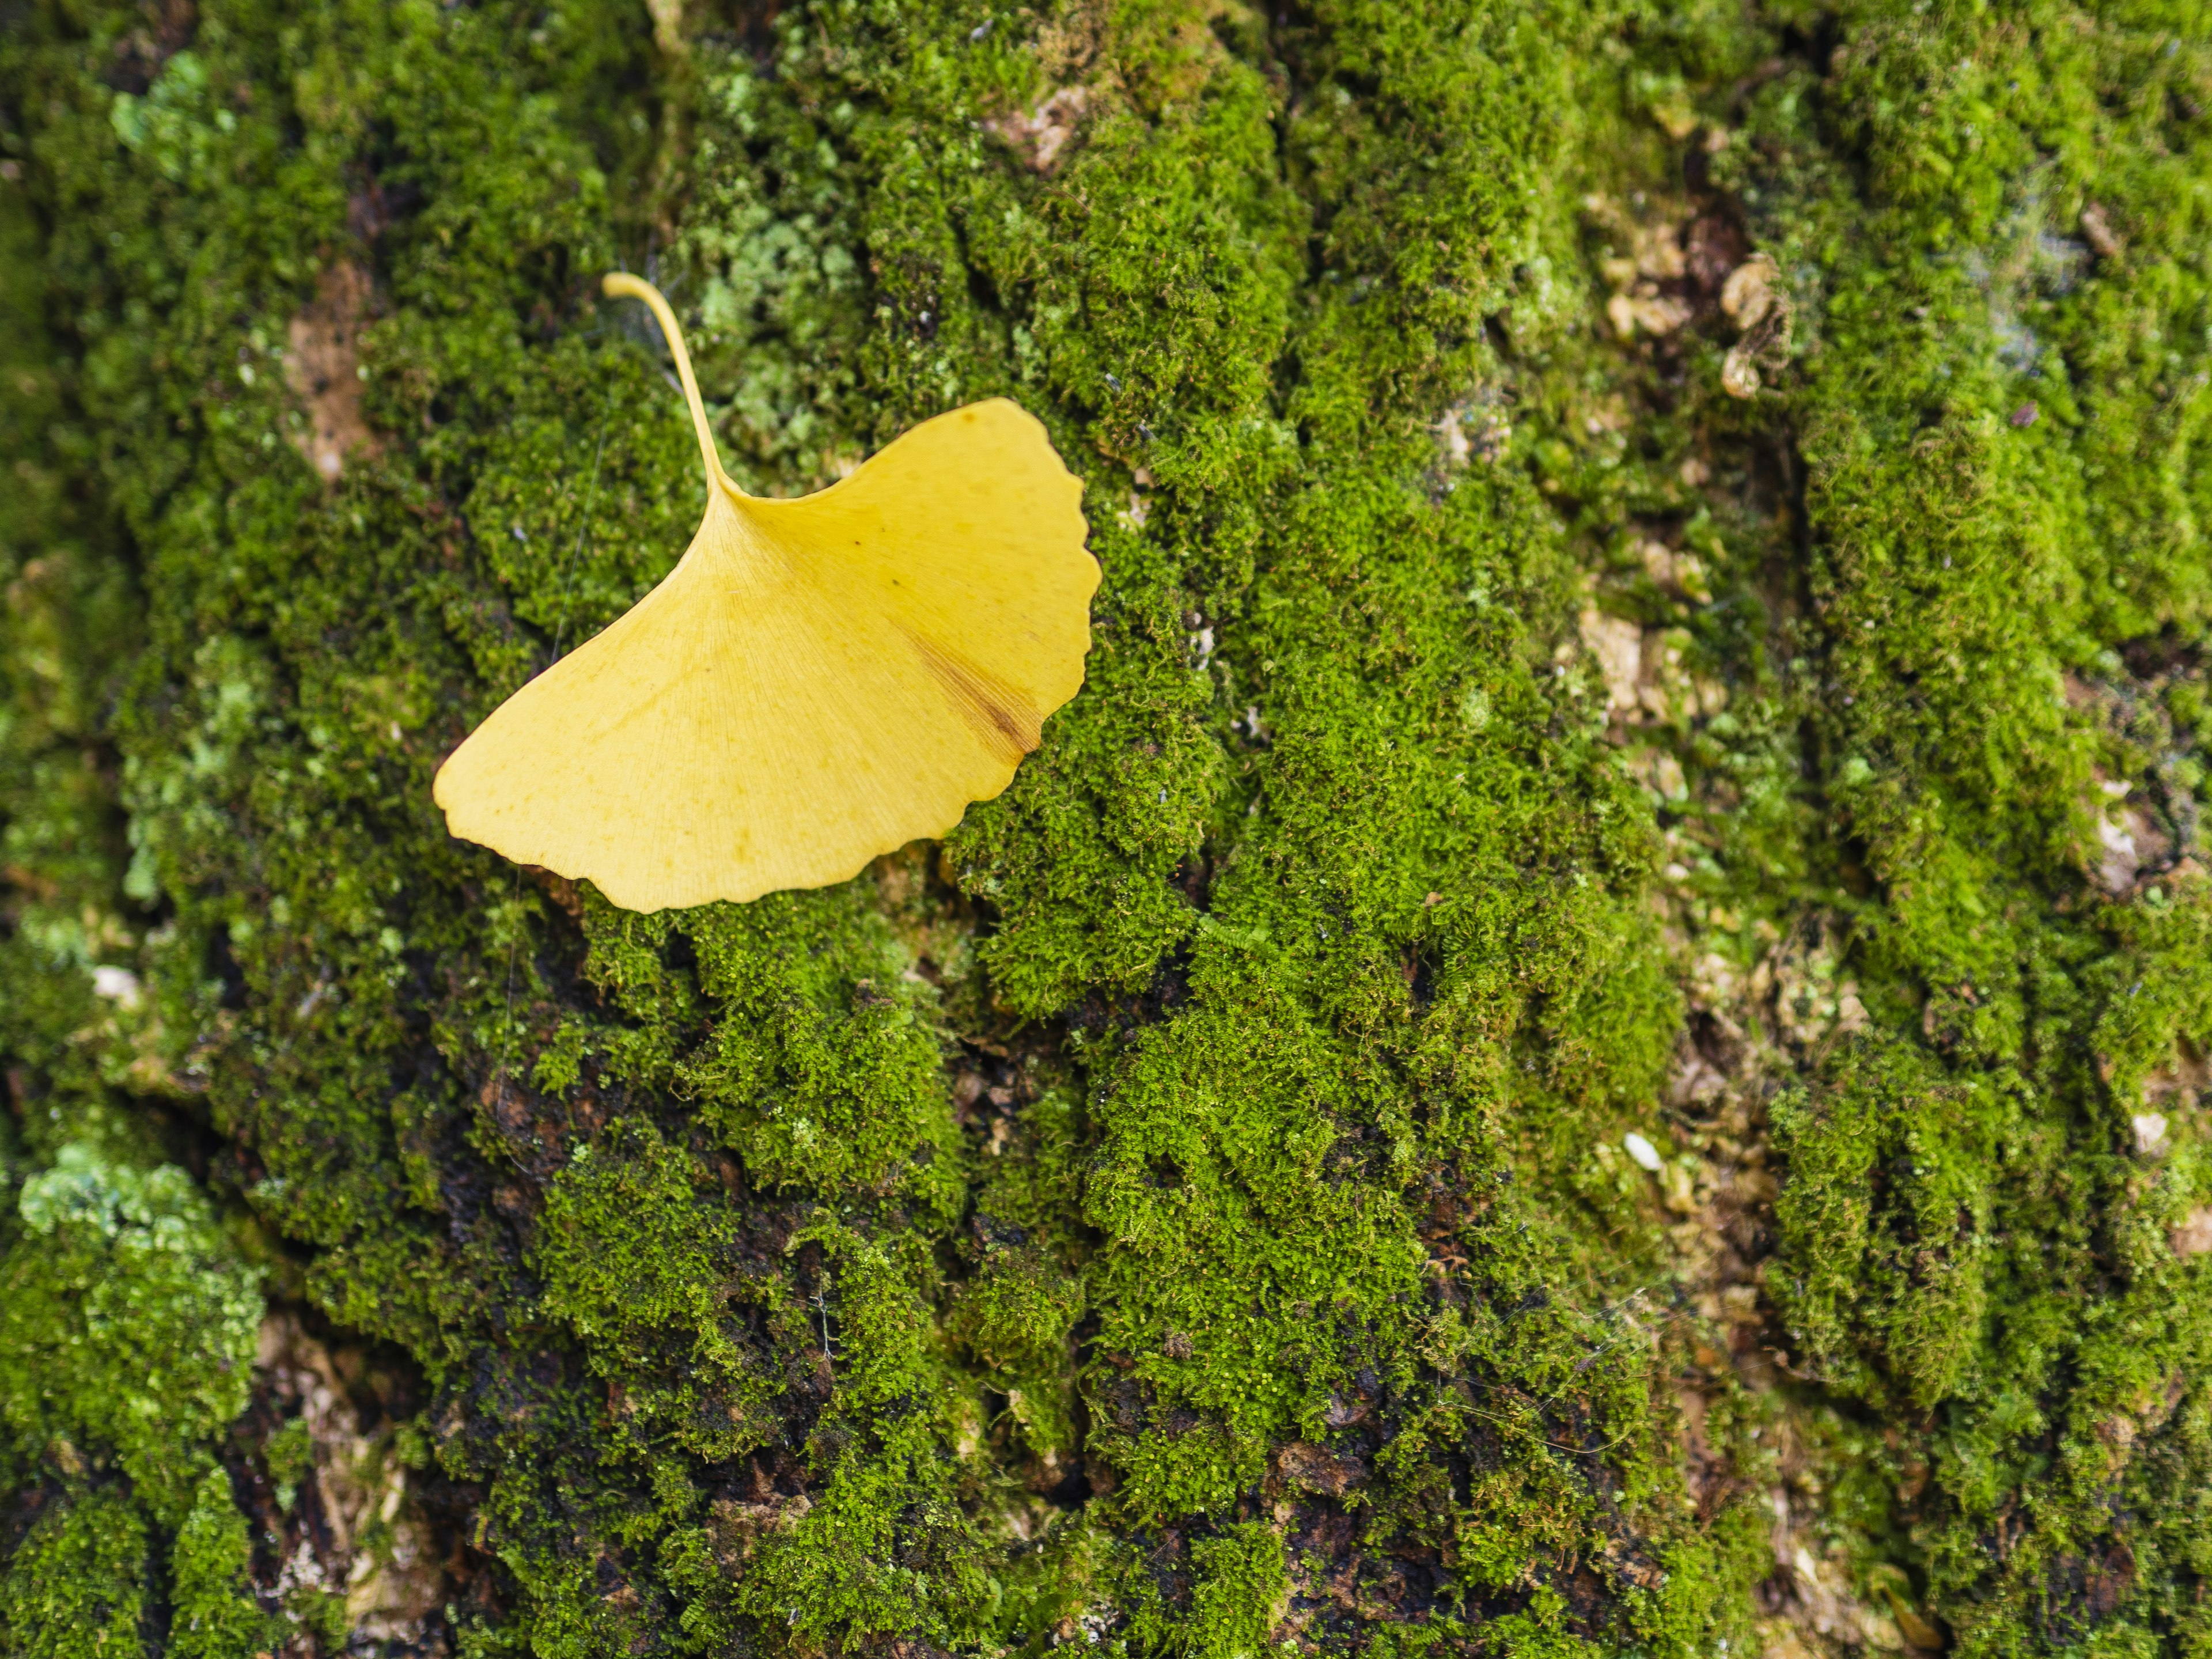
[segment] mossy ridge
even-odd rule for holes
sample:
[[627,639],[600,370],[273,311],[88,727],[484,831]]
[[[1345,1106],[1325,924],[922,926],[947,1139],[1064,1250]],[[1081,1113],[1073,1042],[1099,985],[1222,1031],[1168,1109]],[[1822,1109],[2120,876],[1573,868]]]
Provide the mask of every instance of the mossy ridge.
[[[2175,1099],[2170,1143],[2135,1123],[2212,1019],[2198,943],[2210,894],[2185,871],[2191,788],[2177,775],[2196,738],[2158,706],[2195,683],[2206,585],[2201,509],[2212,478],[2198,454],[2208,297],[2194,183],[2212,162],[2200,99],[2212,57],[2154,9],[2088,20],[2032,8],[2004,19],[1874,9],[1855,15],[1829,79],[1850,115],[1831,130],[1862,157],[1863,237],[1828,264],[1821,300],[1829,349],[1797,400],[1820,550],[1813,592],[1834,695],[1820,712],[1825,783],[1880,895],[1855,924],[1863,962],[1911,1056],[1898,1067],[1839,1061],[1791,1129],[1808,1171],[1844,1146],[1864,1146],[1885,1170],[1856,1266],[1848,1240],[1790,1226],[1820,1201],[1814,1180],[1784,1210],[1794,1268],[1811,1279],[1849,1272],[1857,1309],[1838,1321],[1805,1304],[1804,1339],[1869,1401],[1937,1408],[1921,1537],[1932,1582],[1967,1651],[2013,1651],[2026,1632],[2049,1644],[2206,1641],[2191,1589],[2203,1568],[2198,1529],[2160,1495],[2202,1486],[2212,1451],[2196,1385],[2212,1334],[2192,1263],[2167,1242],[2205,1194],[2191,1113]],[[2106,812],[2132,813],[2137,866],[2121,872],[2095,825]],[[1893,112],[1902,95],[1929,106],[1908,125]],[[2159,840],[2151,814],[2181,806]]]
[[[1858,7],[1765,36],[1686,16],[1646,61],[1652,128],[1673,133],[1677,223],[1733,200],[1792,302],[1799,359],[1776,396],[1746,405],[1722,394],[1725,323],[1688,342],[1613,350],[1656,374],[1609,475],[1559,410],[1546,471],[1596,541],[1605,608],[1682,644],[1689,670],[1650,700],[1632,732],[1670,848],[1665,903],[1702,1023],[1680,1083],[1694,1097],[1711,1064],[1744,1069],[1722,1099],[1684,1112],[1696,1145],[1739,1139],[1760,1049],[1801,1078],[1772,1098],[1780,1251],[1764,1275],[1781,1316],[1771,1330],[1817,1385],[1745,1402],[1767,1436],[1778,1538],[1816,1536],[1783,1601],[1852,1589],[1934,1638],[1912,1598],[1926,1595],[1965,1652],[2196,1650],[2201,1543],[2171,1496],[2202,1484],[2207,1443],[2192,1383],[2209,1329],[2194,1292],[2204,1196],[2195,1117],[2203,1004],[2195,858],[2203,569],[2197,428],[2205,301],[2191,183],[2204,168],[2203,42],[2156,10]],[[1711,592],[1683,590],[1674,556],[1694,550],[1711,568]]]

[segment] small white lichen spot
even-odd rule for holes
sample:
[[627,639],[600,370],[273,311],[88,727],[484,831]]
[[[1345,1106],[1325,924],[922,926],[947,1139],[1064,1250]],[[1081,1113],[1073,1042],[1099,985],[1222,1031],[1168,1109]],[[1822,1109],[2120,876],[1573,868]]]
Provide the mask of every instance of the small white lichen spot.
[[1857,994],[1855,981],[1844,981],[1839,988],[1837,1002],[1838,1018],[1837,1030],[1847,1035],[1856,1033],[1866,1028],[1869,1023],[1869,1014]]
[[1802,1543],[1794,1549],[1790,1564],[1796,1575],[1802,1583],[1816,1589],[1820,1587],[1820,1580],[1818,1563]]
[[1045,174],[1053,171],[1064,148],[1074,134],[1089,105],[1089,88],[1075,85],[1058,90],[1026,113],[1018,110],[981,123],[983,129],[1003,140],[1018,154],[1032,171]]
[[1659,1173],[1663,1166],[1661,1156],[1652,1143],[1640,1133],[1631,1132],[1624,1137],[1623,1146],[1632,1160],[1648,1172]]
[[1439,421],[1435,428],[1442,439],[1448,464],[1455,466],[1465,466],[1473,453],[1473,447],[1466,434],[1460,410],[1449,410]]
[[2140,1156],[2156,1157],[2166,1150],[2168,1120],[2163,1114],[2146,1113],[2133,1115],[2132,1123],[2136,1151]]
[[1724,358],[1721,378],[1723,390],[1729,395],[1739,399],[1749,399],[1760,389],[1762,380],[1753,354],[1746,343],[1741,342],[1730,349]]
[[2185,1259],[2212,1252],[2212,1206],[2197,1206],[2191,1211],[2181,1224],[2173,1229],[2169,1237],[2170,1245],[2175,1255]]
[[127,969],[112,966],[95,966],[92,970],[94,994],[100,998],[115,1002],[125,1011],[138,1007],[142,998],[141,984],[137,976]]
[[1638,707],[1637,687],[1641,671],[1642,629],[1635,622],[1602,613],[1593,607],[1583,611],[1578,617],[1578,629],[1584,643],[1597,659],[1607,683],[1609,709],[1631,712]]
[[2099,876],[2107,890],[2117,896],[2131,890],[2142,862],[2137,843],[2130,825],[2100,817],[2098,830],[2103,854],[2100,865]]
[[1778,269],[1771,255],[1758,252],[1728,275],[1720,300],[1723,310],[1741,330],[1748,331],[1761,322],[1773,307]]

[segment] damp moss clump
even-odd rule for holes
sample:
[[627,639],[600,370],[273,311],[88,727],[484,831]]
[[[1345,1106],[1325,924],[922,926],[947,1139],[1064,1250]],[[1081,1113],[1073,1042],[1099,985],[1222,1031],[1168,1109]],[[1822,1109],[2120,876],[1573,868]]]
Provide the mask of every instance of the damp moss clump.
[[[923,5],[297,7],[206,3],[33,11],[0,45],[8,637],[0,677],[8,1258],[6,1632],[24,1651],[718,1652],[1553,1653],[2195,1651],[2212,1220],[2197,1117],[2211,1033],[2203,960],[2202,225],[2212,50],[2177,18],[2014,8],[1638,9]],[[1002,797],[836,889],[647,916],[443,836],[428,781],[468,729],[665,574],[691,530],[696,491],[657,334],[595,283],[641,267],[678,303],[736,482],[766,495],[818,489],[918,420],[981,397],[1020,401],[1081,477],[1101,582],[1086,684]],[[314,1389],[301,1320],[409,1379],[392,1495],[363,1510],[275,1391]],[[333,1587],[246,1527],[271,1480],[287,1511],[381,1516],[381,1566]]]

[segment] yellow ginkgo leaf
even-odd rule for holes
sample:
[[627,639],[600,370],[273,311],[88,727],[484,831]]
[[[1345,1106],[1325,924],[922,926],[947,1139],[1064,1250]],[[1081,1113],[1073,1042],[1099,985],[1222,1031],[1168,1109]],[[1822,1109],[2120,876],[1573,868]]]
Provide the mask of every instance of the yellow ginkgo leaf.
[[1086,550],[1079,483],[1063,467],[1039,422],[1004,398],[967,406],[920,424],[828,490],[793,501],[746,496],[724,474],[674,315],[649,283],[617,273],[603,286],[651,307],[673,352],[705,464],[709,498],[702,523],[675,571],[611,626],[515,692],[447,759],[433,790],[453,835],[572,878],[589,878],[616,905],[647,911],[826,884],[853,877],[875,856],[953,828],[970,802],[996,796],[1039,739],[1041,723],[1081,686],[1097,567]]

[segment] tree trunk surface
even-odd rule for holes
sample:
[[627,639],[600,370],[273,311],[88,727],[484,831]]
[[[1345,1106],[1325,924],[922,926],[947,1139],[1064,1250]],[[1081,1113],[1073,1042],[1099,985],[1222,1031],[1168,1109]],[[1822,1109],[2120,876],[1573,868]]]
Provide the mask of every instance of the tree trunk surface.
[[[2212,884],[2197,855],[2212,730],[2212,27],[2194,6],[2125,2],[1240,0],[15,0],[0,42],[0,1651],[36,1656],[790,1655],[1558,1656],[2212,1655]],[[1098,586],[1085,680],[1002,794],[836,886],[647,915],[447,834],[432,775],[490,711],[669,573],[703,510],[698,455],[660,331],[601,275],[651,277],[681,317],[731,476],[757,495],[818,490],[927,417],[998,396],[1034,414],[1079,480]]]

